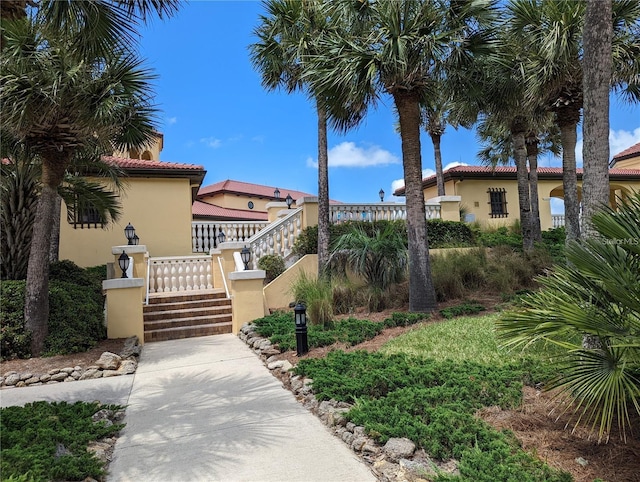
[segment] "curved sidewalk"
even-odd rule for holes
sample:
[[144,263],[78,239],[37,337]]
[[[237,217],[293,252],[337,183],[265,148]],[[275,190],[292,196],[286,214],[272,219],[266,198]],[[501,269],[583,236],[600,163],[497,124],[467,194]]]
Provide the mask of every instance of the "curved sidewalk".
[[145,344],[136,375],[1,391],[2,406],[20,404],[33,400],[96,400],[127,405],[125,427],[118,440],[109,469],[108,482],[175,482],[241,481],[264,482],[300,481],[311,482],[376,481],[375,477],[361,460],[314,416],[299,404],[244,343],[232,334]]

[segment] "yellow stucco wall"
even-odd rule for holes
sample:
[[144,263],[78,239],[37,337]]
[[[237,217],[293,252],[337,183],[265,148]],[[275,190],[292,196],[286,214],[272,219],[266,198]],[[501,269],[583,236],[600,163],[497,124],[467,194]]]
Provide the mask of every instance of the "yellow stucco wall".
[[248,205],[249,202],[253,202],[254,206],[253,211],[258,211],[267,212],[267,203],[272,202],[272,199],[253,197],[246,195],[241,195],[226,193],[216,193],[218,194],[201,197],[199,199],[205,202],[232,209],[249,210]]
[[[462,196],[460,205],[464,207],[467,213],[474,215],[477,222],[486,227],[510,226],[519,216],[517,185],[516,180],[486,179],[465,179],[461,181],[454,181],[450,180],[445,183],[446,194]],[[538,189],[541,230],[547,230],[553,227],[550,201],[552,197],[561,198],[563,193],[562,180],[541,179],[538,183]],[[491,218],[490,213],[489,196],[487,192],[489,188],[504,188],[506,193],[508,217],[500,218]],[[624,191],[628,193],[634,190],[640,191],[640,180],[621,182],[613,179],[610,183],[613,200],[615,195]],[[435,185],[424,190],[425,200],[435,197],[438,193]],[[579,197],[582,183],[578,181]]]
[[640,154],[639,156],[619,161],[617,161],[614,167],[617,169],[640,169]]
[[155,137],[155,141],[139,149],[133,149],[126,151],[115,151],[113,155],[116,157],[136,159],[156,160],[160,160],[160,153],[163,148],[163,136],[159,134]]
[[124,233],[124,228],[129,222],[134,226],[142,244],[147,246],[150,256],[171,256],[188,255],[192,254],[191,231],[191,196],[190,181],[186,179],[166,179],[128,178],[126,190],[122,196],[122,215],[118,223],[109,225],[106,229],[94,228],[75,228],[67,221],[66,206],[62,207],[60,230],[60,259],[69,259],[81,266],[92,266],[113,261],[112,246],[122,245],[127,243]]

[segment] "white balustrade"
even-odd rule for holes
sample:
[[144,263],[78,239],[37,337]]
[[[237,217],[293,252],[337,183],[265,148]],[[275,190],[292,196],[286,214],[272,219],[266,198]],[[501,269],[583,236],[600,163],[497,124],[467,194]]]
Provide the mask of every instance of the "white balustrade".
[[214,222],[202,222],[194,221],[192,224],[192,251],[208,253],[211,248],[217,247],[218,241],[218,234],[222,231],[225,235],[225,242],[246,241],[270,224],[266,221],[262,221],[242,222],[243,221],[231,222],[218,221]]
[[200,256],[166,257],[148,258],[149,268],[148,293],[161,293],[213,289],[212,258],[209,254]]
[[561,227],[565,226],[565,215],[553,215],[552,213],[552,227],[555,228]]
[[[405,220],[407,216],[405,204],[395,203],[379,203],[369,204],[361,203],[353,204],[338,204],[330,205],[330,223],[334,224],[347,221],[379,221],[383,220],[388,221]],[[439,203],[425,203],[426,215],[426,219],[439,219],[441,216]]]
[[269,254],[278,255],[286,259],[290,255],[295,241],[302,231],[302,208],[292,209],[291,212],[254,235],[248,239],[248,246],[252,253],[251,269],[257,269],[259,259],[264,256]]

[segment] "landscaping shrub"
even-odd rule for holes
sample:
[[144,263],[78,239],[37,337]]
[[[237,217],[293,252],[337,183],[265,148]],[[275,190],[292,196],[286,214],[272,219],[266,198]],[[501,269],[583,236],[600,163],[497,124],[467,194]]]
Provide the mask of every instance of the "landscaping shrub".
[[293,294],[296,302],[304,304],[307,310],[307,317],[310,324],[321,325],[329,324],[333,317],[333,294],[331,285],[329,281],[325,279],[314,279],[307,277],[306,272],[302,272],[292,285]]
[[[106,275],[106,265],[86,269],[80,268],[68,260],[51,264],[49,291],[49,302],[50,308],[48,324],[49,333],[45,341],[44,355],[67,354],[85,351],[107,336],[104,324],[104,300],[101,283]],[[30,357],[30,339],[24,328],[24,315],[25,281],[3,281],[0,286],[0,335],[2,359]]]
[[[523,379],[536,377],[523,365],[509,364],[490,366],[468,361],[442,361],[426,358],[418,359],[402,355],[385,355],[360,351],[348,353],[333,351],[323,359],[304,359],[299,362],[296,373],[313,379],[313,390],[319,400],[334,399],[356,404],[346,415],[346,419],[364,427],[369,435],[382,443],[393,437],[408,437],[432,457],[440,459],[458,458],[461,477],[444,474],[438,476],[436,480],[509,480],[566,482],[572,479],[568,474],[555,471],[522,450],[514,437],[507,433],[498,431],[473,415],[479,408],[496,405],[506,408],[516,407],[521,401]],[[487,467],[489,463],[500,464],[500,467]]]
[[[430,248],[434,248],[458,246],[472,246],[476,243],[474,234],[467,224],[460,222],[436,220],[427,220],[427,233]],[[406,223],[403,219],[394,221],[377,221],[373,222],[363,221],[348,221],[330,225],[330,243],[332,243],[342,235],[351,231],[355,228],[360,228],[371,237],[376,230],[384,230],[390,225],[395,233],[401,236],[406,247],[408,242],[407,237]],[[304,228],[294,244],[293,252],[299,256],[307,254],[317,254],[317,226]]]
[[[365,320],[361,320],[353,318],[333,322],[324,326],[312,325],[308,327],[308,339],[309,347],[319,347],[331,345],[338,342],[355,345],[374,337],[382,331],[385,325]],[[281,351],[292,350],[296,348],[295,327],[293,313],[280,312],[253,321],[260,336],[268,337],[273,344],[277,344]]]
[[480,246],[493,247],[503,245],[518,249],[522,249],[523,240],[521,234],[512,232],[508,227],[503,226],[493,230],[481,230],[476,233],[476,238]]
[[350,313],[358,307],[365,305],[367,301],[364,292],[366,291],[360,286],[356,286],[347,279],[342,279],[332,278],[331,282],[332,290],[332,295],[333,309],[335,314],[346,314]]
[[409,326],[430,318],[430,314],[426,313],[415,313],[404,312],[400,313],[393,313],[391,317],[384,320],[385,327]]
[[24,325],[24,314],[25,284],[25,280],[15,281],[5,280],[0,283],[0,351],[3,360],[14,358],[30,358],[30,333],[25,332]]
[[258,268],[266,272],[266,282],[268,283],[272,281],[286,270],[285,263],[284,259],[280,256],[276,255],[267,255],[260,258],[258,262]]
[[[18,480],[44,482],[50,480],[82,480],[90,478],[101,479],[105,473],[103,463],[86,450],[88,443],[117,433],[123,428],[122,424],[107,425],[103,423],[94,423],[91,418],[100,409],[118,410],[122,407],[101,405],[97,402],[88,403],[78,402],[71,404],[64,402],[50,403],[39,401],[27,404],[23,407],[15,406],[1,409],[0,425],[1,448],[0,467],[3,480]],[[60,445],[69,451],[68,455],[59,455]]]
[[472,302],[465,302],[460,304],[446,308],[439,311],[442,317],[449,319],[455,317],[464,315],[475,314],[487,310],[484,306],[478,303]]

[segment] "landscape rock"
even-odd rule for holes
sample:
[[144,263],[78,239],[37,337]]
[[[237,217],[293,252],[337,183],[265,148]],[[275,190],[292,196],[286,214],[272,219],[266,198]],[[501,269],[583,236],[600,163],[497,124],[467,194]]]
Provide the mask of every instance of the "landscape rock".
[[7,386],[13,386],[17,384],[20,380],[20,375],[18,374],[10,374],[5,378],[4,383]]
[[395,462],[400,459],[410,457],[414,452],[416,447],[414,442],[406,438],[390,438],[384,446],[383,450],[388,459]]
[[64,372],[59,372],[57,373],[52,375],[51,377],[51,381],[59,381],[57,382],[63,381],[67,378],[67,374]]
[[137,368],[137,363],[135,360],[131,359],[125,359],[127,360],[123,360],[118,369],[119,374],[126,375],[135,373],[135,372]]
[[88,369],[80,376],[80,380],[94,379],[101,378],[103,375],[102,371],[96,368],[92,369]]
[[119,355],[109,352],[104,352],[96,362],[97,366],[106,370],[116,370],[119,366],[122,359]]
[[140,355],[142,348],[140,344],[139,345],[139,340],[137,336],[133,336],[126,339],[124,343],[124,347],[120,353],[120,357],[124,359],[129,358],[127,357],[133,356],[137,357]]

